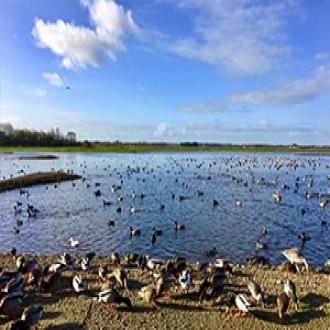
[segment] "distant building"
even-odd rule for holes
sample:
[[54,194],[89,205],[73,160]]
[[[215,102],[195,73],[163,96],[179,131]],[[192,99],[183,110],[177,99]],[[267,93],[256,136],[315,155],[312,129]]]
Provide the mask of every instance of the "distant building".
[[12,125],[9,123],[0,123],[0,131],[7,135],[9,135],[13,134],[14,130]]
[[66,136],[66,139],[72,142],[76,142],[77,138],[76,133],[74,132],[68,132]]

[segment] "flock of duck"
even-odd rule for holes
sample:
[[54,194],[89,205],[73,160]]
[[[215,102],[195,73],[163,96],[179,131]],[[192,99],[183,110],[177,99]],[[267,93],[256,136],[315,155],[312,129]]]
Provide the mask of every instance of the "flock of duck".
[[[97,272],[99,291],[87,295],[92,297],[94,301],[107,304],[109,312],[113,312],[119,305],[124,305],[129,310],[134,310],[134,304],[141,299],[152,308],[161,308],[159,301],[169,299],[173,290],[186,294],[194,290],[198,297],[198,304],[202,305],[206,300],[212,300],[216,303],[221,301],[229,310],[233,305],[236,309],[235,316],[242,316],[246,315],[259,306],[270,308],[265,298],[266,291],[255,281],[251,279],[245,282],[248,293],[239,293],[231,292],[223,302],[223,291],[234,276],[233,265],[226,260],[217,258],[214,263],[198,263],[194,265],[188,264],[185,258],[176,256],[169,260],[156,259],[149,256],[130,253],[124,256],[114,253],[107,259],[99,263],[98,267],[93,265],[96,255],[93,251],[81,257],[76,254],[63,253],[56,262],[44,265],[38,261],[37,257],[28,257],[18,254],[14,247],[10,253],[17,270],[0,269],[0,315],[10,320],[15,320],[11,325],[10,329],[29,329],[36,326],[43,316],[44,309],[41,304],[35,304],[22,308],[28,295],[34,292],[53,293],[59,282],[65,277],[71,277],[71,290],[62,291],[61,295],[73,293],[77,295],[85,294],[89,291],[84,279],[87,274]],[[282,280],[278,281],[279,289],[276,300],[276,307],[279,319],[283,319],[291,302],[298,309],[298,294],[294,282],[287,277]],[[282,252],[288,261],[284,265],[287,272],[295,272],[299,274],[302,270],[301,265],[305,266],[307,273],[310,269],[306,259],[297,249],[289,249]],[[135,267],[143,274],[148,274],[150,283],[137,290],[134,301],[125,294],[133,291],[127,270]],[[70,243],[74,249],[79,246],[79,242],[71,238]],[[18,321],[16,315],[21,315]]]
[[[183,257],[176,257],[172,260],[156,259],[144,254],[129,253],[125,257],[113,252],[108,263],[98,267],[99,292],[93,296],[95,300],[108,304],[110,312],[118,305],[123,304],[129,309],[134,309],[134,301],[124,294],[129,289],[129,278],[124,265],[135,266],[143,272],[147,271],[152,275],[150,283],[139,290],[136,295],[155,308],[159,308],[158,300],[167,299],[170,295],[170,287],[187,292],[196,288],[196,276],[201,279],[198,283],[198,298],[200,305],[207,299],[220,300],[226,284],[234,274],[230,263],[222,258],[212,263],[198,263],[194,270]],[[279,174],[271,179],[255,176],[254,169],[259,166],[277,171],[284,170],[294,172],[302,168],[309,167],[312,171],[324,165],[319,158],[303,159],[269,157],[263,165],[258,164],[258,157],[226,157],[208,162],[190,158],[185,159],[186,169],[177,159],[172,159],[173,173],[176,177],[175,183],[188,194],[169,191],[170,199],[181,202],[194,196],[203,197],[205,192],[199,188],[195,191],[190,190],[191,181],[182,175],[188,167],[193,168],[193,179],[209,181],[214,174],[210,170],[221,162],[225,169],[219,174],[233,184],[251,189],[253,185],[273,187],[273,203],[282,203],[286,191],[290,190],[308,200],[317,199],[320,210],[327,208],[330,196],[327,191],[313,191],[314,179],[312,173],[302,177],[297,175],[293,184],[278,185]],[[91,252],[81,256],[64,253],[57,262],[44,266],[40,264],[36,258],[26,258],[12,249],[11,254],[17,268],[16,270],[1,269],[0,278],[0,314],[13,320],[19,313],[21,318],[12,324],[11,329],[28,329],[36,325],[43,315],[43,306],[40,304],[28,306],[20,313],[26,297],[26,287],[32,287],[35,291],[50,292],[62,276],[67,273],[72,275],[72,291],[78,294],[84,294],[88,289],[84,281],[84,272],[94,271],[93,263],[96,253]],[[133,191],[129,194],[121,193],[126,180],[136,176],[136,181],[141,182],[142,186],[147,184],[147,174],[162,183],[162,177],[157,177],[156,170],[158,166],[128,166],[124,172],[107,165],[102,168],[96,165],[99,171],[107,171],[119,182],[111,186],[112,198],[104,197],[103,184],[88,179],[86,162],[80,164],[86,189],[94,188],[93,193],[103,207],[115,207],[115,213],[120,214],[124,211],[122,201],[128,198],[132,203],[126,211],[133,215],[143,211],[133,203],[137,200],[143,201],[148,193],[144,192],[139,193]],[[249,294],[232,292],[225,303],[227,307],[236,306],[239,316],[249,313],[255,305],[267,306],[265,299],[265,292],[256,281],[249,280],[246,284]],[[278,283],[280,287],[276,301],[279,319],[283,319],[291,301],[298,309],[298,299],[295,285],[292,280],[286,278]],[[25,206],[21,199],[16,201],[12,208],[16,223],[13,229],[15,234],[19,234],[23,223],[20,216],[25,213],[28,219],[36,219],[41,211],[29,201]],[[300,273],[303,266],[308,272],[310,267],[300,249],[290,248],[281,252],[288,261],[284,266],[287,271]],[[256,250],[264,250],[268,248],[266,238],[269,234],[267,226],[263,226],[260,230],[261,238],[256,241]],[[127,237],[141,236],[143,229],[130,224],[127,229]],[[163,229],[153,226],[150,234],[152,246],[156,241],[163,233]],[[176,232],[185,230],[189,231],[189,224],[174,220],[172,229]],[[215,196],[207,200],[208,208],[221,208],[222,200]],[[203,252],[206,258],[215,258],[219,253],[215,247]],[[77,249],[80,244],[73,232],[69,242],[72,249]],[[303,246],[311,237],[304,231],[297,235]],[[168,208],[166,201],[157,201],[160,213]],[[30,193],[28,189],[20,189],[20,196],[29,200]],[[255,255],[249,260],[258,263],[266,262],[265,258]],[[244,200],[236,199],[233,203],[236,208],[244,208]],[[111,219],[107,222],[110,227],[115,227],[117,220]],[[207,169],[207,175],[198,173],[200,168]],[[308,212],[308,208],[301,208],[301,216]],[[327,226],[327,219],[322,219],[320,225]],[[325,265],[330,267],[330,260],[326,260]],[[329,174],[324,182],[330,182]],[[165,184],[165,190],[171,189]],[[324,168],[330,169],[327,163]],[[171,173],[168,168],[165,173]],[[52,188],[57,189],[57,183]],[[76,182],[71,183],[75,188]],[[51,187],[46,185],[47,190]],[[143,172],[143,177],[139,176]]]

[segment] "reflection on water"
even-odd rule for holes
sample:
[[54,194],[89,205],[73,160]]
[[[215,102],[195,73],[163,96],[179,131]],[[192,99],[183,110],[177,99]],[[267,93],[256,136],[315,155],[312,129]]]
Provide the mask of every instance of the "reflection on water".
[[[215,153],[185,154],[58,154],[59,160],[18,160],[18,155],[0,155],[0,172],[1,177],[45,170],[70,170],[83,175],[86,181],[64,182],[57,185],[29,187],[29,197],[21,196],[18,190],[0,193],[0,252],[9,251],[14,245],[19,251],[40,254],[56,254],[70,249],[69,240],[71,236],[81,241],[77,252],[81,253],[93,250],[99,254],[106,255],[114,251],[146,253],[156,257],[170,257],[177,253],[191,260],[206,260],[206,250],[216,247],[219,256],[238,262],[255,253],[257,240],[267,243],[268,249],[256,252],[269,258],[271,262],[277,263],[284,259],[280,253],[281,249],[302,245],[297,236],[304,231],[312,238],[303,246],[303,253],[313,265],[322,265],[330,255],[329,227],[324,222],[329,221],[330,205],[320,209],[318,195],[308,200],[304,197],[306,192],[326,194],[330,192],[329,169],[330,159],[322,156],[281,154]],[[24,210],[29,202],[41,211],[35,219],[28,219],[25,212],[15,216],[11,208],[16,201],[22,201]],[[154,226],[163,230],[163,235],[157,237],[154,247],[151,243],[151,233]],[[129,226],[141,229],[141,235],[130,238]],[[17,220],[24,220],[19,235],[12,232]],[[174,220],[187,225],[185,230],[175,231]],[[272,194],[279,190],[282,197],[281,203],[274,202]],[[95,197],[96,183],[100,184],[101,197]],[[109,206],[103,206],[103,197],[114,202]],[[262,226],[267,226],[268,235],[261,237]],[[107,226],[110,219],[115,221],[115,227]],[[213,208],[213,198],[219,202],[219,206]],[[112,186],[122,186],[119,190],[112,191]],[[243,203],[241,207],[236,206],[237,199]],[[130,211],[131,207],[136,209],[135,214]],[[120,206],[122,213],[116,212]],[[161,203],[166,207],[161,210]]]

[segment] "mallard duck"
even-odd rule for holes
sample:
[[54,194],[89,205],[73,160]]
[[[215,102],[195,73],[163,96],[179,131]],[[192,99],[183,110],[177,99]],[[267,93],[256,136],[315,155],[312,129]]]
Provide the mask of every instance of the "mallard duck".
[[210,250],[206,251],[206,256],[208,257],[212,257],[216,256],[217,252],[218,253],[215,247],[214,247]]
[[2,291],[2,292],[7,293],[20,292],[23,290],[24,284],[24,279],[21,277],[17,277],[19,278],[13,278],[7,283]]
[[309,266],[305,257],[304,258],[297,248],[290,248],[292,249],[287,249],[282,251],[282,254],[287,258],[290,263],[294,264],[296,268],[298,273],[300,272],[299,265],[303,264],[304,265],[305,265],[307,271],[309,271]]
[[138,293],[139,296],[146,302],[150,305],[154,307],[157,307],[156,296],[157,298],[156,289],[151,285],[150,285],[142,288]]
[[120,288],[124,288],[126,289],[128,288],[127,281],[127,274],[125,270],[121,267],[119,266],[115,268],[110,276],[111,277],[112,275],[115,279]]
[[118,305],[122,303],[124,304],[128,307],[132,307],[132,305],[131,301],[128,297],[124,297],[121,295],[119,293],[115,288],[110,287],[105,289],[98,293],[98,301],[101,302],[107,303],[110,311],[114,309],[116,305]]
[[160,230],[155,227],[153,227],[152,230],[152,235],[154,235],[158,236],[162,235],[162,230]]
[[113,264],[120,264],[120,255],[116,252],[112,253],[111,252],[110,258],[110,262]]
[[282,320],[288,308],[289,304],[289,299],[286,293],[284,292],[278,295],[276,300],[277,304],[277,311],[280,319]]
[[85,286],[83,282],[82,276],[80,275],[75,275],[73,278],[72,283],[74,290],[76,293],[80,293],[84,291],[85,291]]
[[252,297],[258,304],[262,304],[263,308],[264,306],[264,297],[261,289],[259,285],[255,282],[251,280],[250,280],[247,285],[248,288],[250,292]]
[[283,288],[286,295],[294,302],[296,310],[298,309],[298,300],[296,292],[296,287],[294,283],[291,280],[287,279],[286,279],[283,284],[284,284]]
[[242,201],[238,200],[236,200],[235,205],[237,207],[242,207]]
[[179,277],[179,284],[182,289],[187,291],[187,293],[189,289],[192,284],[192,276],[187,270],[183,270],[180,276]]
[[249,313],[251,309],[251,305],[247,298],[245,294],[240,293],[235,296],[232,296],[229,301],[229,305],[231,305],[235,304],[238,309],[237,313],[234,315],[238,317],[243,316],[244,316],[248,313]]
[[19,320],[12,324],[11,329],[12,330],[20,330],[29,329],[34,326],[36,328],[38,327],[36,327],[38,323],[41,319],[43,315],[43,308],[41,304],[36,304],[25,308],[20,320]]
[[175,230],[178,231],[176,230],[181,230],[185,229],[186,225],[185,227],[185,224],[181,223],[178,223],[176,220],[175,222]]
[[280,203],[282,198],[280,192],[276,191],[273,195],[273,199],[277,202],[279,203],[279,201]]
[[21,308],[23,300],[23,294],[20,292],[15,292],[7,295],[2,298],[0,302],[0,315],[4,315],[10,318],[14,318],[21,312]]
[[139,229],[133,229],[133,227],[130,227],[130,236],[137,236],[141,234],[141,230]]
[[104,266],[100,265],[99,266],[98,271],[99,281],[104,282],[107,280],[108,271],[108,267],[105,265]]
[[79,245],[79,241],[74,239],[72,237],[69,239],[71,247],[73,248],[77,248]]

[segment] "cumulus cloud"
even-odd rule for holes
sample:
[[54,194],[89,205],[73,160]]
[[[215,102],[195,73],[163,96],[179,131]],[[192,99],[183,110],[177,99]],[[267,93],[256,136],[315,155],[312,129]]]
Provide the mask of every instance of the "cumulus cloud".
[[60,87],[63,86],[64,83],[63,80],[57,73],[53,72],[54,73],[48,72],[44,72],[43,74],[43,78],[47,80],[50,84],[56,86],[56,87]]
[[264,90],[257,90],[244,93],[231,94],[223,98],[192,104],[184,104],[176,106],[178,111],[187,112],[194,112],[198,113],[207,112],[224,112],[238,110],[244,110],[251,106],[269,106],[273,107],[290,106],[301,104],[310,101],[323,94],[330,92],[330,68],[321,66],[309,77],[291,81],[285,83],[272,89]]
[[131,34],[139,35],[140,29],[133,20],[131,11],[123,9],[123,6],[116,4],[114,0],[82,0],[81,2],[88,10],[92,27],[79,26],[72,23],[65,22],[60,19],[53,23],[45,21],[41,19],[36,19],[32,33],[39,47],[44,48],[48,48],[55,54],[62,58],[62,65],[68,69],[72,69],[85,68],[89,66],[97,67],[100,66],[104,58],[108,57],[115,60],[117,52],[126,50],[123,40],[126,35]]
[[292,8],[297,1],[286,0],[279,2],[244,1],[238,0],[183,0],[178,3],[184,8],[193,9],[194,15],[195,37],[183,38],[172,41],[167,46],[168,51],[190,59],[197,60],[214,65],[225,71],[241,75],[253,75],[265,72],[280,64],[282,59],[288,55],[290,48],[286,44],[286,37],[284,29],[288,13],[292,13]]

